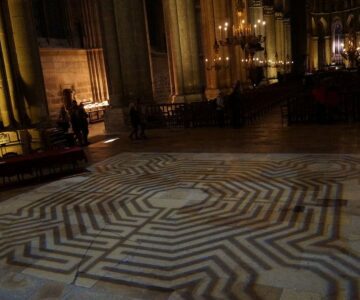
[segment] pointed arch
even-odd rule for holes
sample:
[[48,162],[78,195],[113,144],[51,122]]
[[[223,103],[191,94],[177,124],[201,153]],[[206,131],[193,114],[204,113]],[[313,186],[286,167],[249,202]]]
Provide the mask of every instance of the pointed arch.
[[336,16],[333,20],[332,25],[332,41],[333,61],[337,64],[342,64],[342,58],[341,53],[344,41],[344,31],[342,22],[340,18]]

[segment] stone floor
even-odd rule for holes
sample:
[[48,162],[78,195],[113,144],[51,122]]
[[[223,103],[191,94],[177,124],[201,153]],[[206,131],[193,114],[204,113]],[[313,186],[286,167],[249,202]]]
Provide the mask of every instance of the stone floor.
[[[0,299],[265,299],[335,299],[359,299],[360,257],[360,172],[359,127],[351,124],[341,125],[282,127],[274,114],[262,123],[238,130],[232,129],[154,130],[149,132],[149,140],[129,141],[126,133],[119,135],[114,142],[93,142],[87,150],[90,161],[87,172],[46,183],[0,192]],[[93,141],[102,139],[94,136]]]

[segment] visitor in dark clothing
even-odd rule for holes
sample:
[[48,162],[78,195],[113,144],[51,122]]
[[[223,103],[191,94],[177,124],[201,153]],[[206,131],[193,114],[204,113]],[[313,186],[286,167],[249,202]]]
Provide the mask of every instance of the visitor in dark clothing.
[[241,84],[238,80],[235,84],[232,92],[229,96],[229,104],[231,120],[231,124],[234,128],[238,128],[242,125],[241,104],[241,99],[242,95],[241,88]]
[[139,133],[139,137],[143,139],[145,139],[148,137],[145,135],[146,123],[146,106],[144,106],[141,102],[140,97],[139,99],[138,97],[136,107],[137,105],[137,110],[139,118],[139,127],[140,131]]
[[64,106],[63,105],[60,109],[57,121],[58,128],[59,128],[66,133],[67,133],[70,127],[70,121],[69,116]]
[[71,107],[70,114],[70,120],[73,132],[77,141],[79,145],[82,145],[83,143],[82,137],[80,120],[79,115],[79,108],[77,104],[76,100],[73,100]]
[[87,145],[89,144],[88,139],[89,130],[88,127],[88,116],[82,103],[79,105],[78,112],[79,122],[79,126],[81,134],[82,140],[82,145],[86,146]]
[[138,139],[138,133],[140,122],[140,117],[137,108],[134,103],[131,103],[129,107],[129,113],[132,130],[129,136],[130,139]]

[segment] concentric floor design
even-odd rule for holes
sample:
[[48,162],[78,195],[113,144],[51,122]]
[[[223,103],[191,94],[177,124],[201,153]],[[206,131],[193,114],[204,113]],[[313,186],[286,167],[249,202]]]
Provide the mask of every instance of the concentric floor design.
[[93,166],[89,176],[66,179],[0,204],[0,261],[2,265],[19,267],[22,273],[90,288],[100,280],[131,287],[168,293],[172,299],[359,299],[360,257],[360,157],[351,155],[281,155],[125,153]]

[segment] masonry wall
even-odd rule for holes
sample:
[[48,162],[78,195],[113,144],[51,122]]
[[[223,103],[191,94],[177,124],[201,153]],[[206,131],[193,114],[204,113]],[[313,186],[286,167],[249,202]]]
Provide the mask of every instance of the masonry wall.
[[151,54],[152,58],[153,79],[154,89],[154,100],[159,103],[165,103],[170,101],[171,96],[169,71],[168,62],[168,58],[166,53],[158,53],[154,52]]
[[92,98],[92,93],[87,54],[86,50],[78,49],[59,49],[41,48],[40,53],[47,99],[50,116],[52,119],[56,119],[59,110],[63,102],[63,90],[69,88],[75,90],[75,96],[79,103],[79,101]]

